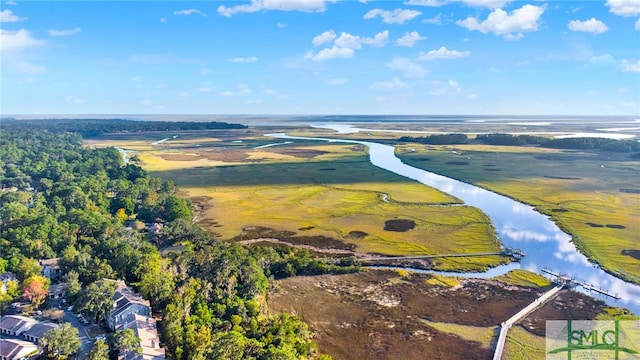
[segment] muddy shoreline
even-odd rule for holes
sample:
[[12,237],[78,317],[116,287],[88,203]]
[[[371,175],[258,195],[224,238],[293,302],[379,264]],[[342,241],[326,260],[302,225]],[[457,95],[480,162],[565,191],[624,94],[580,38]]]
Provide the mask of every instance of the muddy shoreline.
[[[491,339],[484,342],[471,341],[455,334],[440,331],[428,325],[425,321],[472,326],[482,329],[493,329],[537,298],[547,288],[532,288],[507,285],[498,281],[474,279],[461,279],[453,286],[434,285],[428,281],[434,277],[428,274],[407,273],[402,271],[383,271],[372,270],[361,273],[342,275],[327,275],[308,277],[297,277],[276,281],[268,296],[269,311],[276,313],[284,311],[299,315],[315,333],[320,351],[339,359],[397,359],[400,353],[403,359],[490,359],[492,355]],[[593,319],[607,307],[603,302],[572,291],[563,291],[558,297],[524,319],[521,326],[536,335],[540,334],[541,325],[545,320],[560,319]]]

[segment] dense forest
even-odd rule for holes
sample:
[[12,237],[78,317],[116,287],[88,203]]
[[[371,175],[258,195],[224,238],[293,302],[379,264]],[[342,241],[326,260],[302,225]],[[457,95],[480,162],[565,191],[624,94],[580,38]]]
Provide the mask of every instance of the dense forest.
[[184,122],[162,121],[138,121],[122,119],[49,119],[17,120],[4,118],[1,120],[3,128],[8,128],[26,130],[32,129],[39,130],[45,129],[51,132],[63,132],[76,133],[86,138],[112,133],[135,132],[170,131],[203,130],[236,129],[243,129],[248,127],[244,125],[221,122]]
[[[267,315],[266,293],[270,285],[269,279],[300,275],[349,272],[359,270],[348,262],[333,264],[314,259],[306,250],[259,247],[246,248],[236,244],[219,242],[194,223],[190,202],[177,196],[176,186],[171,182],[152,177],[136,164],[124,164],[118,151],[113,148],[85,148],[78,133],[3,123],[0,133],[0,272],[10,271],[17,275],[24,296],[36,287],[41,291],[49,285],[41,279],[38,260],[59,257],[64,279],[69,285],[67,297],[87,318],[99,320],[109,308],[109,301],[115,289],[103,279],[123,279],[149,300],[155,313],[161,316],[162,343],[170,359],[287,359],[326,358],[317,352],[307,325],[297,317],[287,314]],[[12,291],[0,299],[0,307],[6,307],[18,294]],[[148,223],[160,223],[164,225],[158,234],[147,233]],[[178,245],[185,251],[161,253],[162,248]],[[40,306],[43,299],[39,297],[33,305]]]
[[[582,150],[596,150],[616,152],[640,152],[640,142],[633,140],[621,140],[602,138],[591,138],[587,137],[575,138],[550,138],[538,136],[526,135],[497,134],[485,134],[479,135],[473,140],[469,139],[465,134],[454,134],[432,135],[424,137],[419,137],[403,136],[398,140],[402,142],[410,142],[433,145],[448,145],[474,143],[478,143],[491,145],[514,146],[539,146],[548,148]],[[634,153],[633,157],[638,157]]]

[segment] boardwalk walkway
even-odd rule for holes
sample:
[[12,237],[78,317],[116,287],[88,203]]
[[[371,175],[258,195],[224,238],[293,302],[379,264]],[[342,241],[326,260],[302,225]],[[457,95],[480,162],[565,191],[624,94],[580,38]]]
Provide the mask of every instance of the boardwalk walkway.
[[506,340],[507,333],[510,327],[556,295],[563,287],[562,285],[558,285],[549,291],[540,296],[540,297],[523,309],[501,324],[500,332],[494,355],[493,360],[501,360],[502,354]]

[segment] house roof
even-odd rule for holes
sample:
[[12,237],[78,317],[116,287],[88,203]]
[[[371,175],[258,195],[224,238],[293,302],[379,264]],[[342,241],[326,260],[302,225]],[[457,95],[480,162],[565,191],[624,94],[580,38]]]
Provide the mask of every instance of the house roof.
[[50,258],[52,259],[47,259],[39,260],[39,264],[43,267],[47,267],[51,269],[59,269],[59,259],[61,258]]
[[160,342],[157,331],[156,322],[153,318],[146,316],[135,314],[131,314],[125,318],[125,322],[117,328],[120,330],[132,328],[140,340],[140,345],[142,349],[142,354],[135,359],[154,360],[165,359],[165,349],[160,346]]
[[25,336],[29,336],[33,337],[38,338],[38,339],[42,337],[48,332],[53,329],[57,327],[57,325],[49,323],[39,323],[34,325],[28,330],[24,333],[22,334]]
[[21,340],[7,339],[0,339],[0,358],[4,358],[12,360],[21,358],[38,351],[38,349],[36,345],[30,342]]
[[124,282],[119,282],[119,288],[115,292],[113,296],[114,306],[109,316],[114,316],[130,306],[136,304],[150,308],[150,302],[141,297],[141,296],[125,285],[123,287]]
[[5,282],[15,280],[17,280],[17,278],[15,274],[10,272],[6,272],[1,274],[0,275],[0,282]]
[[68,288],[68,283],[64,282],[63,282],[56,284],[52,285],[48,288],[49,294],[52,294],[61,293],[67,290]]
[[38,322],[34,319],[18,315],[5,315],[0,322],[0,329],[4,329],[12,332],[16,332],[22,329],[26,325],[30,327]]

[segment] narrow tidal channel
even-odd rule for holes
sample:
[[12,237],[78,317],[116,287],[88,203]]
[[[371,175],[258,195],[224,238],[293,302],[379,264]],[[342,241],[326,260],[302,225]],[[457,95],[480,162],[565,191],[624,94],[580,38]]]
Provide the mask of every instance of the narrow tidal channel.
[[[586,257],[576,249],[571,240],[571,236],[565,233],[548,217],[537,212],[530,206],[520,203],[509,198],[478,187],[407,165],[395,156],[395,147],[372,142],[324,138],[301,137],[289,136],[283,133],[265,135],[275,138],[337,142],[361,144],[368,147],[370,161],[373,165],[440,190],[463,200],[465,204],[479,208],[490,218],[499,238],[503,245],[523,250],[526,254],[518,267],[544,275],[541,270],[546,268],[558,273],[566,274],[578,280],[606,290],[615,295],[619,296],[622,300],[615,300],[591,291],[592,296],[605,300],[610,305],[628,308],[636,314],[640,314],[640,286],[629,283],[605,272],[588,261]],[[512,265],[501,267],[505,272],[514,269]],[[446,273],[467,277],[474,276],[471,274]],[[499,275],[493,269],[492,276]]]

